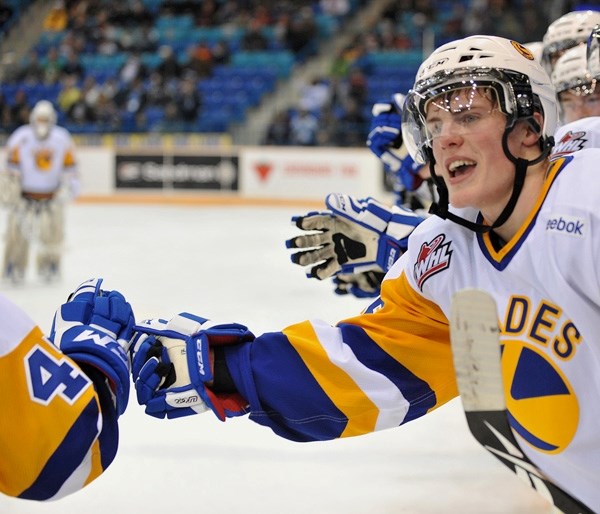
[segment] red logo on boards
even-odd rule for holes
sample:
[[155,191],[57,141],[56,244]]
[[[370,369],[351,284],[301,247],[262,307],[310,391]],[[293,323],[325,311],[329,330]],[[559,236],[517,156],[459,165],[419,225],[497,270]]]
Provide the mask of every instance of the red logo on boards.
[[272,170],[272,165],[267,163],[258,163],[255,165],[255,169],[259,177],[260,181],[264,182],[265,181],[267,180],[268,176]]

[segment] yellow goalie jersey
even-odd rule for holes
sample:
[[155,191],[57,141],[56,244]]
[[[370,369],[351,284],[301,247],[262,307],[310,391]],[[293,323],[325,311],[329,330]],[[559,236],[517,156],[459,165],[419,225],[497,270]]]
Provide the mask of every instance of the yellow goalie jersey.
[[0,294],[0,492],[10,496],[35,500],[56,499],[80,489],[101,474],[112,461],[116,452],[118,436],[116,415],[103,376],[94,370],[84,370],[63,354],[46,339],[40,329],[22,310]]

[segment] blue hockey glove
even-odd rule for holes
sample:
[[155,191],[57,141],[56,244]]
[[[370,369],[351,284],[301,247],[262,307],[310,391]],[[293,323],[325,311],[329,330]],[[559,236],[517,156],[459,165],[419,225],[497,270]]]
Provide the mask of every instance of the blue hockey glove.
[[379,296],[381,286],[385,273],[381,271],[371,270],[358,273],[339,273],[332,278],[335,288],[334,292],[339,295],[345,295],[350,294],[358,298],[373,298]]
[[231,345],[254,340],[254,335],[244,326],[236,323],[224,324],[214,324],[206,319],[185,312],[177,315],[170,320],[154,319],[144,321],[134,327],[135,332],[130,350],[132,363],[132,372],[139,404],[145,406],[145,413],[160,418],[176,418],[201,413],[211,409],[220,420],[246,413],[247,401],[236,392],[217,392],[212,389],[215,376],[213,370],[213,352],[215,346]]
[[404,190],[413,191],[417,189],[424,180],[418,175],[421,165],[415,163],[402,145],[401,119],[402,107],[405,99],[404,95],[397,93],[392,96],[391,101],[381,101],[374,104],[372,110],[372,117],[370,129],[367,141],[367,146],[383,162],[386,172],[390,177],[394,191],[399,194]]
[[101,290],[102,279],[91,279],[82,283],[69,297],[68,301],[57,310],[54,317],[49,338],[52,343],[73,360],[78,363],[90,365],[100,370],[107,378],[114,396],[116,409],[119,415],[124,412],[128,402],[130,386],[130,370],[127,352],[135,321],[131,307],[122,294],[117,291]]
[[304,266],[310,266],[307,276],[322,280],[338,273],[357,273],[368,270],[387,271],[406,249],[409,235],[424,218],[418,216],[410,210],[399,207],[387,207],[373,198],[357,199],[348,195],[332,193],[326,197],[326,205],[330,210],[322,212],[310,212],[303,216],[296,216],[292,218],[297,227],[311,233],[286,240],[286,248],[303,249],[291,255],[292,262]]

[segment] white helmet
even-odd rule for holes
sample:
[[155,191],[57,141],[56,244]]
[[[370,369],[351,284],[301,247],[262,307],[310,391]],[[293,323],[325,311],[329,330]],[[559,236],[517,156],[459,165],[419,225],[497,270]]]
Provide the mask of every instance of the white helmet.
[[524,43],[523,46],[524,46],[529,50],[530,50],[534,57],[538,62],[541,62],[542,55],[543,49],[544,46],[542,41],[531,41],[533,42]]
[[35,105],[30,114],[30,123],[38,139],[45,139],[48,135],[51,129],[56,123],[56,112],[51,102],[47,100],[40,100]]
[[564,51],[587,41],[591,31],[596,25],[600,24],[600,11],[587,10],[585,11],[572,11],[562,16],[550,24],[543,38],[543,42],[544,46],[542,54],[542,63],[549,73],[552,71],[553,63]]
[[557,94],[571,89],[575,94],[583,96],[593,93],[596,86],[596,81],[589,72],[587,68],[587,48],[582,44],[568,50],[556,61],[552,75],[552,81],[556,90]]
[[431,149],[431,136],[427,133],[425,120],[427,102],[435,96],[454,90],[478,86],[488,87],[495,91],[500,109],[507,117],[507,130],[514,126],[517,120],[533,121],[533,114],[537,111],[543,113],[544,123],[541,132],[543,147],[552,144],[552,137],[558,122],[558,104],[555,92],[549,76],[527,48],[517,42],[494,36],[471,36],[444,45],[435,50],[422,64],[417,72],[415,84],[408,94],[404,105],[402,129],[404,142],[412,157],[418,162],[425,163],[428,159],[428,153]]
[[587,45],[587,68],[593,78],[600,80],[600,25],[597,25],[592,31],[589,37]]

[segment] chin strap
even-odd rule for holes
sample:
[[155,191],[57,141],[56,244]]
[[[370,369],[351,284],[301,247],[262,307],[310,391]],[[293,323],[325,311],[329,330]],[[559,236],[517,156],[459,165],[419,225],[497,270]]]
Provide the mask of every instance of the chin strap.
[[436,174],[434,169],[435,165],[435,160],[430,147],[427,151],[431,176],[438,190],[439,200],[431,205],[429,212],[443,219],[448,219],[477,233],[486,233],[504,224],[513,212],[525,182],[526,174],[528,167],[538,163],[545,159],[549,154],[554,144],[554,137],[548,137],[542,144],[542,151],[538,157],[530,161],[525,159],[513,157],[508,148],[507,140],[510,130],[506,129],[503,135],[502,142],[503,149],[509,160],[515,164],[515,179],[511,196],[505,207],[493,224],[489,225],[473,222],[457,215],[449,211],[448,189],[442,177]]

